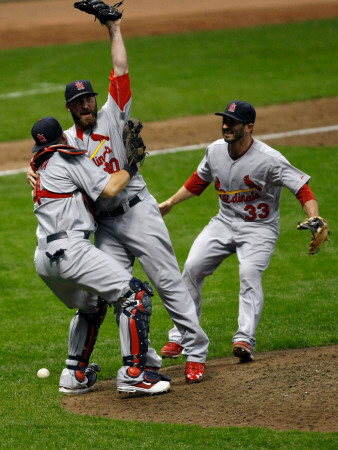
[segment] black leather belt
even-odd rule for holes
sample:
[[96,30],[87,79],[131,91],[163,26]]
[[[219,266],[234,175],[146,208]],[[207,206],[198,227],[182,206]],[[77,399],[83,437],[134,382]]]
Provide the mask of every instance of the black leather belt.
[[[106,210],[102,211],[98,214],[98,218],[104,218],[115,217],[121,215],[126,211],[122,204],[120,206],[112,210]],[[134,206],[142,200],[137,196],[134,196],[130,201],[125,203],[130,208]]]
[[46,239],[47,243],[49,243],[55,240],[62,239],[64,239],[68,237],[67,233],[65,232],[59,232],[54,234],[48,235]]
[[[60,232],[53,234],[47,236],[46,241],[48,243],[59,239],[63,239],[68,238],[68,236],[67,232],[63,231],[64,232]],[[89,239],[90,235],[90,233],[86,232],[84,232],[84,237],[85,239]]]

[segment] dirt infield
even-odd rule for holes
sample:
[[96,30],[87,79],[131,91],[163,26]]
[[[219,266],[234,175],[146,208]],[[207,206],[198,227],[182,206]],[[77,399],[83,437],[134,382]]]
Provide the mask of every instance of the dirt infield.
[[[143,0],[141,9],[139,0],[126,0],[124,7],[125,21],[122,28],[125,36],[151,35],[183,31],[203,30],[295,21],[338,16],[338,0],[325,0],[319,4],[318,0],[244,0],[238,5],[230,0],[209,0],[207,3],[203,0]],[[67,0],[38,0],[8,1],[0,0],[0,15],[2,23],[0,31],[0,48],[27,46],[65,42],[82,42],[96,39],[103,40],[107,38],[105,29],[89,19],[87,15],[69,6],[71,2]],[[278,133],[336,125],[338,114],[338,98],[322,99],[311,102],[295,103],[258,108],[255,135]],[[149,151],[160,149],[211,142],[220,136],[220,121],[212,115],[192,117],[157,122],[145,123],[144,136]],[[27,140],[0,144],[0,171],[20,169],[26,166],[30,157],[31,139]],[[270,145],[297,145],[330,146],[338,145],[338,130],[287,137],[280,139],[264,139]]]
[[[279,23],[333,17],[338,16],[338,0],[269,0],[243,0],[237,3],[230,0],[125,0],[123,7],[126,19],[123,25],[123,36],[143,36],[200,30],[233,28],[260,25],[268,23]],[[65,42],[83,42],[97,39],[106,40],[106,30],[95,24],[93,18],[92,27],[88,26],[90,19],[86,15],[71,7],[73,2],[69,0],[33,0],[17,1],[10,0],[0,2],[0,15],[1,19],[0,36],[0,48],[18,47]]]
[[[337,346],[297,350],[257,353],[255,363],[239,365],[235,357],[208,361],[205,380],[200,384],[188,385],[184,382],[184,364],[170,367],[164,371],[172,377],[172,390],[168,395],[142,398],[116,394],[116,380],[99,381],[94,391],[86,395],[63,399],[63,405],[69,411],[126,420],[146,420],[152,422],[195,424],[205,427],[254,426],[283,430],[337,431],[337,403],[334,395],[337,379]],[[124,8],[125,16],[123,30],[124,36],[136,36],[198,30],[229,28],[252,25],[297,21],[338,16],[338,0],[242,0],[238,5],[230,0],[169,0],[143,0],[140,8],[140,0],[126,0]],[[0,34],[0,48],[16,47],[67,42],[78,42],[107,39],[105,31],[94,23],[88,27],[88,17],[70,7],[70,0],[38,1],[0,1],[0,15],[2,23]],[[338,97],[257,109],[256,135],[337,125],[338,109]],[[144,136],[149,150],[211,142],[220,136],[220,122],[212,115],[145,123]],[[0,144],[0,170],[24,168],[30,157],[31,140]],[[329,146],[338,146],[338,132],[324,132],[297,136],[265,139],[270,144]]]
[[277,351],[257,354],[255,362],[248,364],[241,364],[234,358],[217,359],[207,362],[205,379],[201,383],[189,385],[184,382],[184,365],[170,367],[162,371],[172,377],[171,393],[162,396],[138,397],[127,394],[118,394],[116,390],[116,380],[100,381],[94,391],[82,396],[63,399],[63,405],[67,410],[82,414],[97,415],[123,420],[140,421],[145,420],[149,422],[197,424],[203,427],[264,427],[279,430],[298,430],[330,432],[337,431],[337,406],[335,398],[337,375],[337,347],[319,347],[301,350]]
[[[257,109],[257,121],[255,125],[255,136],[262,135],[337,125],[338,109],[338,98],[320,99],[313,101],[291,103],[283,105],[274,105]],[[220,119],[212,114],[208,115],[154,122],[144,123],[143,135],[148,151],[165,149],[211,142],[220,137]],[[31,157],[32,139],[25,140],[7,143],[0,143],[0,170],[13,170],[25,167]],[[325,146],[338,146],[338,130],[329,132],[325,132],[278,138],[267,138],[263,140],[271,145],[294,145]]]

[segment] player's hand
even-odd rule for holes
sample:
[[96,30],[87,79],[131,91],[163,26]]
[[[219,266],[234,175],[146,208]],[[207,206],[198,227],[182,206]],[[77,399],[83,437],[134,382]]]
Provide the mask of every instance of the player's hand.
[[163,202],[162,203],[158,205],[162,216],[163,216],[170,212],[173,206],[169,201],[168,199],[167,201]]
[[35,188],[37,181],[39,177],[38,173],[36,172],[29,166],[27,170],[27,180],[30,185],[32,188],[33,189]]

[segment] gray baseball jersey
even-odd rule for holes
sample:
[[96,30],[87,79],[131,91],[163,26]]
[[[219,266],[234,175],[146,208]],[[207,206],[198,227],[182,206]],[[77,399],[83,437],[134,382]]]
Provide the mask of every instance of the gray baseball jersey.
[[[95,208],[98,227],[95,233],[95,246],[112,256],[127,270],[131,272],[136,257],[161,298],[172,320],[184,336],[187,361],[205,362],[207,356],[209,340],[199,324],[194,303],[183,281],[172,246],[169,234],[161,215],[156,201],[149,193],[142,176],[138,173],[121,193],[111,200],[99,199]],[[122,136],[124,126],[130,115],[131,105],[130,83],[128,74],[115,78],[112,71],[107,101],[97,114],[97,122],[93,129],[80,133],[75,125],[66,131],[68,143],[78,148],[88,149],[89,155],[99,168],[110,173],[120,170],[127,161]],[[115,217],[99,218],[103,211],[110,211],[122,205],[124,213]],[[158,357],[150,347],[147,364],[158,366]],[[137,196],[138,203],[130,206],[129,201]]]
[[[62,386],[70,382],[70,374],[69,369],[78,368],[82,365],[88,364],[90,355],[94,347],[100,324],[97,320],[104,320],[103,309],[99,307],[99,297],[104,299],[108,304],[121,305],[119,301],[131,289],[130,282],[132,275],[111,256],[95,247],[88,238],[97,226],[93,215],[88,207],[83,194],[87,194],[95,202],[111,178],[109,174],[97,168],[86,155],[66,156],[56,150],[50,158],[41,164],[38,170],[40,178],[34,192],[34,212],[39,222],[37,231],[38,245],[35,254],[35,266],[40,277],[61,301],[70,308],[80,309],[70,322],[67,367],[61,375]],[[131,357],[131,349],[140,348],[139,333],[131,333],[130,318],[121,313],[119,332],[120,330],[121,352],[124,360]],[[127,372],[129,365],[125,363],[118,373],[118,383],[130,382]],[[144,373],[140,370],[132,382],[142,382]],[[161,359],[155,354],[154,358],[157,367],[161,365]],[[124,301],[123,308],[128,308],[128,301]],[[135,308],[132,300],[131,307]],[[103,314],[100,318],[97,314]]]
[[[115,78],[112,71],[112,79],[107,100],[103,106],[98,112],[96,124],[93,129],[87,130],[83,132],[78,130],[75,125],[65,131],[67,138],[68,144],[77,148],[88,150],[88,155],[96,165],[103,171],[110,174],[121,170],[127,162],[126,152],[122,137],[124,126],[130,115],[131,107],[131,101],[129,85],[129,78],[128,74]],[[138,172],[132,179],[126,188],[120,193],[113,198],[108,199],[104,198],[99,199],[95,206],[96,214],[103,210],[110,210],[121,204],[136,195],[145,185],[143,178]]]
[[[95,311],[97,307],[97,295],[101,296],[109,303],[115,302],[129,290],[130,273],[121,267],[113,258],[94,247],[89,239],[84,237],[94,232],[96,225],[93,216],[90,212],[79,189],[84,190],[92,200],[96,200],[109,181],[110,175],[96,168],[85,154],[66,158],[56,151],[51,158],[41,165],[38,171],[40,178],[39,189],[49,191],[58,194],[73,193],[67,198],[50,198],[40,197],[34,204],[34,212],[38,220],[37,234],[38,244],[35,254],[35,263],[37,271],[40,276],[54,293],[70,308],[78,308],[85,312]],[[47,236],[66,231],[67,237],[49,242],[47,242]],[[47,254],[53,256],[59,250],[65,252],[65,257],[52,259]]]
[[[254,139],[248,151],[238,159],[233,160],[228,153],[228,144],[220,138],[209,146],[203,159],[197,169],[197,175],[207,183],[213,182],[219,198],[219,212],[199,234],[192,246],[184,267],[183,277],[194,300],[199,317],[201,316],[202,297],[201,293],[205,277],[211,275],[227,257],[236,252],[239,263],[240,284],[238,329],[233,338],[233,342],[246,340],[253,348],[256,342],[255,334],[264,301],[261,278],[269,263],[279,235],[279,206],[282,187],[286,187],[295,195],[303,185],[309,181],[310,177],[290,164],[280,153],[262,142]],[[173,340],[180,343],[178,330],[174,328],[170,331]],[[185,186],[190,190],[188,181]]]
[[63,230],[84,231],[91,234],[95,231],[96,225],[93,215],[89,213],[88,209],[83,199],[83,196],[79,189],[82,189],[95,202],[110,179],[110,175],[97,169],[85,154],[71,157],[67,156],[62,156],[57,150],[47,162],[41,165],[38,171],[40,178],[40,189],[44,189],[56,193],[74,193],[70,198],[60,198],[57,202],[51,198],[41,198],[40,202],[34,202],[34,211],[38,220],[37,237],[40,238]]
[[215,188],[219,197],[220,212],[229,223],[234,221],[271,224],[277,224],[279,217],[279,206],[281,193],[284,186],[288,188],[295,195],[303,185],[309,181],[310,177],[291,165],[281,153],[273,149],[261,141],[254,139],[250,148],[243,156],[233,161],[227,150],[228,145],[223,139],[219,139],[207,148],[206,155],[198,166],[197,173],[205,181],[215,183]]

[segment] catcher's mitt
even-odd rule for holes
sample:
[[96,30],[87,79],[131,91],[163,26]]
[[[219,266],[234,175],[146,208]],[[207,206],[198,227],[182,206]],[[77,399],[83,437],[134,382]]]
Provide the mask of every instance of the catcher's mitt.
[[312,255],[318,252],[320,247],[325,241],[329,241],[328,234],[329,236],[329,229],[328,222],[324,219],[318,216],[308,218],[304,221],[298,224],[297,229],[300,230],[304,230],[309,229],[312,234],[312,238],[309,249],[309,254]]
[[89,14],[93,15],[100,21],[101,25],[105,24],[108,21],[116,21],[122,17],[122,12],[117,9],[124,1],[119,2],[112,6],[109,6],[101,0],[82,0],[74,3],[74,7]]
[[142,122],[135,118],[130,118],[126,123],[123,132],[123,140],[126,150],[127,159],[129,164],[136,163],[142,164],[147,154],[145,145],[140,133],[143,127]]

